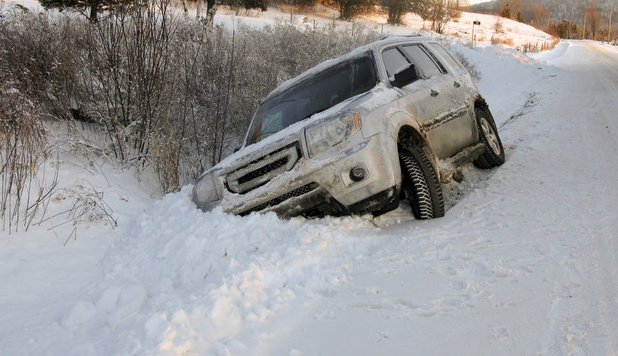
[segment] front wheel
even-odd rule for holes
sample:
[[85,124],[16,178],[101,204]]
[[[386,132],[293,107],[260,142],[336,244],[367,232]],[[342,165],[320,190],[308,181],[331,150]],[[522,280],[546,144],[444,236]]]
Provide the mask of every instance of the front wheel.
[[476,108],[475,113],[481,142],[484,144],[485,148],[483,152],[474,162],[476,166],[482,169],[488,169],[502,165],[505,161],[505,152],[494,121],[488,109]]
[[425,220],[444,216],[444,199],[439,179],[431,163],[422,148],[418,146],[399,148],[399,156],[402,172],[402,188],[412,208],[413,213],[416,219]]

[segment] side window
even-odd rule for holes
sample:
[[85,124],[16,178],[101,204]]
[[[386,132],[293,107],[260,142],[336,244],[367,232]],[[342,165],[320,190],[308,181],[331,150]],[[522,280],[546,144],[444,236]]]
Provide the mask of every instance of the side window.
[[422,49],[420,45],[407,45],[401,47],[404,52],[412,61],[416,65],[418,70],[425,79],[431,78],[432,76],[440,74],[445,72],[444,68],[438,67],[439,63],[437,63]]
[[353,63],[352,95],[351,96],[366,92],[372,89],[376,85],[376,81],[377,75],[375,71],[374,61],[366,57]]
[[382,52],[383,59],[388,76],[391,77],[395,73],[404,67],[408,67],[409,63],[400,51],[396,48],[391,48],[386,50]]
[[437,43],[430,43],[429,45],[433,51],[442,57],[452,68],[459,69],[463,68],[463,67],[459,62],[459,61],[455,59],[453,55],[446,50],[443,46]]

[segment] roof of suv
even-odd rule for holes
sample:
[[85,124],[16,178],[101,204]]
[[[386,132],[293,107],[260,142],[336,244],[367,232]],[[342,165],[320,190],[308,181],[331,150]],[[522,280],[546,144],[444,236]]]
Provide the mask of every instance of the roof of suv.
[[430,37],[418,35],[413,35],[405,36],[400,35],[396,36],[389,36],[362,46],[358,47],[347,53],[335,58],[327,60],[307,70],[295,77],[285,81],[268,94],[268,95],[264,100],[275,96],[307,78],[313,76],[315,73],[320,72],[337,64],[342,62],[359,56],[370,51],[377,51],[382,47],[388,45],[407,42],[426,42],[431,40]]

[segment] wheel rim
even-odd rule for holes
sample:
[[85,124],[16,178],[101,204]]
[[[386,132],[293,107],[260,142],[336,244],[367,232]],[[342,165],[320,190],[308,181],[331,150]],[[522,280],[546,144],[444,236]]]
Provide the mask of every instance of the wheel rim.
[[501,152],[500,145],[498,139],[498,137],[495,132],[491,124],[487,121],[485,117],[481,117],[480,124],[481,124],[481,128],[489,146],[493,152],[498,156]]

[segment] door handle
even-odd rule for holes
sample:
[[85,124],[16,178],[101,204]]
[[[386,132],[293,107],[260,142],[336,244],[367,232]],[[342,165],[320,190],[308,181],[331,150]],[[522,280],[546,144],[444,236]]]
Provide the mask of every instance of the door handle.
[[455,81],[454,82],[454,87],[457,88],[461,87],[461,84],[459,82]]
[[439,92],[433,89],[431,89],[431,94],[429,94],[433,97],[437,96],[438,94],[439,96]]

